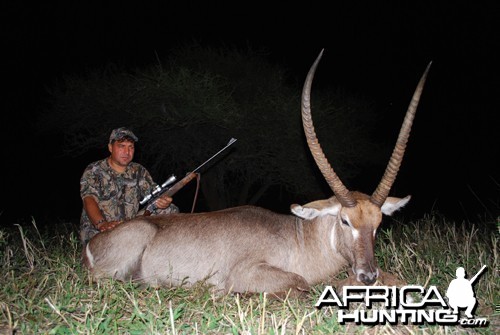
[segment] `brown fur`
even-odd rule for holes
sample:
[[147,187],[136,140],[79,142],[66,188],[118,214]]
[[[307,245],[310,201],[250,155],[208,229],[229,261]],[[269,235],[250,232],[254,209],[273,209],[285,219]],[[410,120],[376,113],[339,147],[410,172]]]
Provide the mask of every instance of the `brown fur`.
[[[309,219],[275,213],[259,207],[243,206],[214,212],[190,214],[173,214],[161,216],[140,217],[123,224],[111,231],[98,234],[90,242],[84,252],[85,264],[95,278],[110,277],[121,280],[133,279],[154,286],[191,285],[201,280],[224,292],[266,292],[278,294],[292,290],[292,294],[300,294],[309,290],[310,286],[325,281],[336,275],[348,265],[363,269],[367,272],[376,270],[376,263],[373,256],[373,239],[374,231],[380,222],[374,222],[371,205],[368,211],[342,208],[334,197],[323,202],[321,207],[315,202],[316,217]],[[330,213],[332,208],[339,208],[342,216],[351,215],[356,221],[360,237],[353,239],[352,227],[342,223],[338,216]],[[308,208],[296,205],[293,210]]]

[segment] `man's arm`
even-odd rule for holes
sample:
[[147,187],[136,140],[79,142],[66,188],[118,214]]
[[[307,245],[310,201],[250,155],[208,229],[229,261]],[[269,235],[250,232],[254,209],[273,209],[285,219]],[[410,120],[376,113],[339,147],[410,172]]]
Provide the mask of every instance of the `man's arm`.
[[91,222],[93,226],[102,232],[103,231],[108,230],[113,228],[121,222],[115,221],[107,222],[100,209],[95,198],[92,196],[87,196],[83,198],[83,204],[85,211]]

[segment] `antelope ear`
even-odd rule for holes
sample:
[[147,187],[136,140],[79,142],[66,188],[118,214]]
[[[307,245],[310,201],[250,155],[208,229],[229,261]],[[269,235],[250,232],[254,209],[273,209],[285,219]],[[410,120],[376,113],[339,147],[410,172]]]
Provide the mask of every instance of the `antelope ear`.
[[328,215],[337,215],[341,207],[340,203],[339,203],[335,197],[324,200],[320,200],[308,203],[303,206],[296,204],[291,204],[291,212],[297,216],[304,219],[311,219]]
[[400,209],[406,205],[409,201],[411,197],[410,195],[409,195],[404,198],[388,197],[384,203],[381,208],[382,213],[386,215],[391,215],[396,211]]

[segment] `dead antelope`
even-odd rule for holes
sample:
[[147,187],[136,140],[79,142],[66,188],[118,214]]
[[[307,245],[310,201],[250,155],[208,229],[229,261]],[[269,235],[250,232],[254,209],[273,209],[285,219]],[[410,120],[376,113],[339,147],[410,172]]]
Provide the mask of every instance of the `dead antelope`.
[[302,206],[295,204],[291,206],[292,215],[278,214],[263,208],[248,206],[237,207],[219,211],[203,213],[140,217],[95,236],[84,249],[83,259],[94,278],[111,277],[121,280],[131,279],[157,286],[192,284],[201,280],[227,292],[258,292],[281,293],[291,290],[296,293],[308,290],[311,285],[327,281],[349,265],[357,282],[367,285],[373,284],[380,274],[374,255],[374,244],[376,231],[382,219],[382,214],[390,215],[408,203],[410,196],[403,198],[388,197],[402,160],[416,110],[430,65],[426,69],[418,84],[408,109],[396,144],[383,177],[378,186],[371,196],[358,192],[351,192],[343,184],[326,159],[317,138],[311,117],[310,94],[314,74],[323,52],[321,52],[310,69],[303,88],[301,108],[303,125],[309,148],[319,168],[334,194],[331,198],[312,202]]

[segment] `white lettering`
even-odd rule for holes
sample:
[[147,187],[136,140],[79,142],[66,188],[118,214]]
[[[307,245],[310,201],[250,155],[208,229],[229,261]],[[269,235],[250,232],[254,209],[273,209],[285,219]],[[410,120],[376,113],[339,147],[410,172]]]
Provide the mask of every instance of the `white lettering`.
[[355,302],[362,302],[364,298],[363,294],[353,295],[348,294],[351,292],[357,293],[355,292],[362,292],[366,293],[370,286],[344,286],[343,289],[343,294],[342,298],[343,304],[344,307],[348,307],[350,301]]
[[[421,286],[409,285],[401,288],[393,286],[344,286],[341,299],[336,293],[332,286],[326,286],[314,306],[319,309],[325,306],[335,306],[339,307],[337,318],[340,324],[351,322],[370,325],[388,323],[393,325],[411,323],[416,324],[461,325],[465,327],[486,327],[490,322],[486,319],[459,319],[459,314],[453,313],[446,303],[436,286],[431,286],[427,289]],[[348,311],[351,302],[356,303],[364,303],[367,309],[356,308],[352,311]],[[384,305],[386,309],[370,309],[376,306],[376,302]],[[414,302],[410,294],[419,294],[421,298]],[[442,309],[431,308],[438,305]]]
[[[436,305],[440,305],[443,307],[448,307],[448,306],[439,292],[436,287],[437,286],[430,286],[426,294],[423,299],[423,306]],[[430,299],[430,297],[434,294],[436,297],[436,299]]]
[[[333,306],[335,305],[342,308],[342,304],[340,300],[332,287],[333,286],[326,286],[315,305],[316,308],[321,308],[325,306]],[[332,296],[332,298],[328,299],[327,296]]]
[[[384,302],[384,306],[386,307],[390,307],[391,303],[389,302],[390,294],[390,288],[386,286],[376,286],[372,287],[368,287],[366,292],[365,299],[365,303],[367,308],[371,308],[371,303],[374,302]],[[381,295],[377,295],[378,291],[384,293]]]

